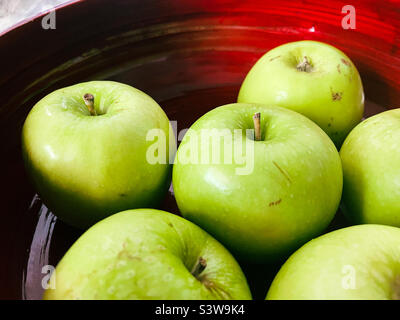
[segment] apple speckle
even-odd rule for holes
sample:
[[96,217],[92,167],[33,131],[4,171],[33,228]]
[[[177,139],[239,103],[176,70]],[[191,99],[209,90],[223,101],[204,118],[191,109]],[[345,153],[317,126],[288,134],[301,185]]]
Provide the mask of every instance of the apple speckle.
[[334,101],[340,101],[342,98],[343,93],[341,92],[334,92],[332,88],[330,88],[332,99]]
[[342,97],[342,93],[340,92],[335,92],[337,93],[332,93],[332,100],[335,101],[340,101]]
[[279,199],[275,201],[269,203],[269,207],[277,205],[281,203],[282,201],[282,199]]
[[350,66],[350,63],[346,60],[342,58],[341,61],[344,65],[349,66]]
[[275,57],[270,58],[269,62],[270,61],[272,61],[276,59],[282,57],[280,55]]
[[274,161],[273,162],[273,163],[275,166],[282,174],[287,180],[291,185],[292,182],[288,174]]

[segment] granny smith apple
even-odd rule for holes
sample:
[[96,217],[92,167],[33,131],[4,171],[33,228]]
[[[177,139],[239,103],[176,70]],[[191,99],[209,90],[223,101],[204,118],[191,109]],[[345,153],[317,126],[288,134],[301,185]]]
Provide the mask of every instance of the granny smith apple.
[[180,217],[164,211],[149,209],[136,209],[115,214],[95,224],[78,239],[68,251],[57,266],[51,280],[55,285],[55,289],[47,289],[43,299],[137,299],[141,300],[156,299],[251,299],[251,295],[245,278],[238,264],[229,252],[217,241],[197,226]]
[[[252,104],[230,104],[213,109],[195,122],[185,135],[178,149],[173,170],[173,185],[176,201],[182,215],[207,231],[234,253],[244,259],[258,261],[275,261],[317,235],[326,228],[334,216],[340,202],[342,187],[342,169],[339,155],[335,146],[322,129],[309,119],[296,112],[283,108]],[[255,126],[259,131],[259,139],[255,140],[256,133]],[[207,132],[212,139],[208,140],[201,137],[207,137]],[[253,129],[253,135],[247,133]]]
[[71,86],[53,92],[38,102],[30,112],[24,124],[22,134],[22,151],[27,170],[38,192],[46,204],[61,220],[78,227],[86,227],[113,213],[128,209],[144,207],[157,207],[170,183],[172,165],[169,160],[169,146],[174,144],[166,143],[164,152],[160,152],[158,162],[151,158],[148,151],[155,142],[147,136],[150,130],[157,130],[164,135],[167,142],[172,133],[168,118],[158,104],[146,94],[128,85],[109,81],[92,81]]
[[400,228],[373,224],[354,226],[334,231],[309,242],[293,254],[282,267],[276,276],[267,294],[267,299],[324,299],[354,300],[359,299],[400,299]]
[[315,41],[299,41],[285,44],[272,49],[259,59],[247,75],[241,87],[237,102],[260,103],[288,108],[301,113],[317,123],[331,138],[335,143],[339,147],[352,128],[361,121],[364,109],[364,100],[363,87],[358,71],[350,59],[341,51],[330,45]]
[[344,178],[343,201],[343,211],[353,223],[372,223],[390,225],[400,227],[400,109],[393,109],[368,118],[354,128],[345,141],[340,151],[343,166]]

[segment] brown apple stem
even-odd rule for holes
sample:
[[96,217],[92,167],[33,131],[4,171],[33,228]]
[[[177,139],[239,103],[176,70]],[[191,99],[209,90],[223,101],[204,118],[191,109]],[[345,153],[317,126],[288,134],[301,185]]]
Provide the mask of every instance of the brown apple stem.
[[256,141],[260,141],[261,139],[260,119],[260,116],[261,118],[260,112],[256,112],[258,113],[255,113],[253,117],[254,127],[254,132],[255,132],[254,136],[254,140]]
[[83,97],[85,104],[87,107],[92,117],[97,115],[94,106],[94,96],[92,94],[88,93],[86,93]]
[[194,277],[198,278],[200,275],[205,269],[207,265],[207,263],[205,259],[201,257],[200,257],[197,263],[194,267],[191,273]]
[[312,66],[307,57],[305,56],[304,56],[302,61],[296,66],[297,70],[305,72],[311,72],[312,70]]

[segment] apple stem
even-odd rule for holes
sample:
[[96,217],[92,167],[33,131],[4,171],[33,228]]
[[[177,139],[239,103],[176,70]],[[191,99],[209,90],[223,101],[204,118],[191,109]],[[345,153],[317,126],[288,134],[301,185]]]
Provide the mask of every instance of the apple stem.
[[191,272],[194,277],[198,278],[200,275],[205,269],[207,265],[207,263],[205,259],[201,257],[200,256],[197,263]]
[[97,116],[96,111],[94,107],[94,96],[92,94],[88,93],[86,93],[83,97],[85,104],[87,107],[92,117],[93,116]]
[[256,141],[260,141],[261,139],[260,119],[261,116],[259,111],[253,115],[254,128],[255,133],[254,136],[254,140]]
[[312,70],[312,66],[307,57],[305,56],[304,56],[302,61],[296,66],[297,70],[305,72],[311,72]]

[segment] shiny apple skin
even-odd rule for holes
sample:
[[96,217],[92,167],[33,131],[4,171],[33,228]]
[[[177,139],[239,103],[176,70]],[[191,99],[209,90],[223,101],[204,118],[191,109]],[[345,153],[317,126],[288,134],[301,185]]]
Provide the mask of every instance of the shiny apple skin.
[[272,300],[377,300],[391,299],[400,300],[400,228],[371,224],[353,226],[331,232],[309,242],[293,254],[284,264],[273,281],[266,298]]
[[[352,61],[340,50],[325,43],[307,40],[288,43],[272,49],[259,59],[246,76],[239,93],[238,102],[249,103],[260,103],[285,107],[303,114],[319,125],[330,137],[339,149],[349,131],[361,121],[364,110],[364,95],[362,82],[359,73]],[[297,67],[304,57],[308,58],[312,67],[311,72],[299,71]]]
[[[247,140],[245,129],[253,129],[252,115],[257,112],[261,113],[262,141],[254,141],[254,169],[247,175],[238,175],[236,169],[244,166],[237,163],[197,164],[184,164],[180,162],[181,155],[189,152],[192,142],[186,134],[178,150],[173,170],[173,187],[178,206],[183,216],[206,230],[238,256],[250,261],[271,261],[283,257],[323,231],[333,218],[339,205],[342,189],[342,171],[340,159],[337,149],[323,130],[310,120],[298,113],[284,108],[250,104],[231,104],[214,109],[203,116],[189,129],[198,132],[204,129],[242,129],[243,135],[239,138],[244,144]],[[206,144],[199,144],[199,154],[208,152]]]
[[[146,151],[155,142],[146,140],[148,131],[152,129],[162,130],[167,138],[172,131],[166,114],[152,98],[143,92],[125,84],[109,81],[93,81],[75,85],[57,90],[40,100],[31,110],[24,124],[22,134],[22,151],[26,168],[35,188],[46,205],[62,220],[76,227],[85,228],[113,213],[128,209],[146,207],[157,207],[163,198],[170,183],[172,166],[167,157],[165,163],[152,164],[147,160]],[[85,93],[93,93],[97,116],[91,116],[82,98]],[[166,147],[168,157],[168,143]]]
[[346,139],[340,151],[344,174],[343,203],[342,207],[345,214],[353,224],[370,223],[390,225],[400,227],[400,109],[389,110],[366,119],[356,127],[352,131]]
[[[49,282],[55,285],[45,291],[44,299],[49,300],[67,299],[72,300],[171,300],[209,300],[244,300],[251,299],[251,294],[245,277],[239,265],[229,252],[217,241],[194,224],[178,216],[164,211],[151,209],[136,209],[118,213],[99,222],[82,235],[67,252],[58,265]],[[206,262],[204,269],[196,275],[194,271],[200,259]]]

